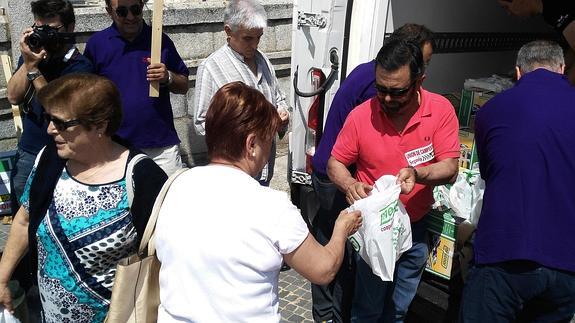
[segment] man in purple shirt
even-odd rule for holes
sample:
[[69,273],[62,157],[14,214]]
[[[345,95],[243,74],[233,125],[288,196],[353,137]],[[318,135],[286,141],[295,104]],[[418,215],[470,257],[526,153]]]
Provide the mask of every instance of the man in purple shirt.
[[[180,142],[174,126],[172,108],[169,93],[184,94],[188,91],[188,70],[168,35],[162,34],[161,64],[150,64],[151,46],[151,27],[144,22],[142,14],[143,4],[142,0],[106,0],[106,9],[113,21],[112,25],[106,29],[96,33],[90,38],[86,46],[85,55],[94,62],[95,72],[111,79],[119,89],[122,96],[124,118],[117,134],[134,147],[144,151],[169,175],[182,166],[178,146]],[[149,81],[159,81],[161,85],[159,98],[149,97]]]
[[[375,84],[375,60],[357,66],[341,85],[334,98],[327,117],[322,137],[313,159],[313,165],[312,182],[320,203],[320,208],[313,222],[313,235],[322,245],[328,242],[334,227],[335,221],[339,212],[348,206],[345,197],[330,180],[327,175],[326,166],[337,137],[349,113],[357,106],[376,95]],[[348,245],[343,263],[340,270],[332,283],[326,286],[312,284],[312,309],[314,320],[321,321],[346,322],[350,320],[351,310],[351,304],[354,292],[355,270],[354,260],[350,256],[353,249]],[[433,50],[432,32],[424,26],[415,24],[406,24],[393,32],[392,37],[400,37],[421,45],[425,66],[429,64]]]
[[575,200],[573,190],[575,178],[575,104],[575,89],[563,74],[565,67],[562,48],[554,42],[536,41],[524,45],[518,53],[516,70],[518,81],[514,87],[492,98],[477,112],[475,130],[476,145],[480,161],[480,172],[486,183],[481,215],[476,232],[474,245],[475,265],[468,274],[460,313],[460,322],[515,322],[517,313],[523,310],[521,322],[570,322],[575,312],[575,213]]

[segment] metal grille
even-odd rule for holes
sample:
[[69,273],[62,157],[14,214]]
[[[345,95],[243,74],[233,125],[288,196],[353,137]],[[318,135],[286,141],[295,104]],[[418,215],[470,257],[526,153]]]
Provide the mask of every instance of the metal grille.
[[[508,51],[517,50],[523,45],[531,41],[543,39],[556,41],[562,43],[562,38],[556,33],[472,33],[450,32],[436,32],[434,35],[434,53],[450,53],[473,52]],[[386,34],[387,37],[392,34]]]
[[556,33],[434,33],[434,53],[441,53],[473,52],[496,51],[506,51],[517,50],[526,43],[536,40],[545,39],[559,41],[561,40]]

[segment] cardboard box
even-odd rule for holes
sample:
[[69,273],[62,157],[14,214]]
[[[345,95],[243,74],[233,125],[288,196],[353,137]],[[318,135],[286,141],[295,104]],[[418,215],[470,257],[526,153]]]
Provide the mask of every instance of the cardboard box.
[[476,111],[495,95],[495,93],[486,91],[477,90],[473,90],[463,89],[462,91],[460,104],[457,112],[457,116],[461,127],[473,127],[472,118]]
[[468,130],[462,130],[459,130],[460,152],[459,163],[459,167],[467,169],[473,169],[474,165],[478,163],[479,161],[477,154],[477,150],[475,144],[474,133]]
[[433,209],[426,219],[428,230],[428,241],[429,255],[426,266],[426,271],[446,279],[450,279],[453,262],[453,257],[455,250],[458,224],[451,210],[440,211]]

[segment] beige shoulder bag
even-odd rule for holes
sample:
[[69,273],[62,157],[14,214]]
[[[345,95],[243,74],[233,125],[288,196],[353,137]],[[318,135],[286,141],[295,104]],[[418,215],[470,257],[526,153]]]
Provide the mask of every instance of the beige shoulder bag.
[[154,239],[157,217],[167,192],[172,183],[185,169],[181,169],[170,176],[163,186],[156,199],[137,253],[120,261],[117,267],[108,315],[105,322],[110,323],[149,323],[157,321],[158,307],[160,303],[159,284],[159,275],[160,263],[156,255]]

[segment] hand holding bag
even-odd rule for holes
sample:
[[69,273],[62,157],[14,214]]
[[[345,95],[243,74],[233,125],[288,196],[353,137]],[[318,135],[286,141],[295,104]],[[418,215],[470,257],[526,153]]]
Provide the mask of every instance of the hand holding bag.
[[[110,323],[149,323],[157,321],[158,307],[160,303],[159,284],[159,275],[160,263],[156,255],[154,239],[156,222],[161,207],[167,192],[172,183],[185,169],[181,169],[170,176],[163,186],[156,199],[137,253],[120,261],[117,267],[108,315],[105,322]],[[129,192],[132,188],[132,184],[127,182]]]
[[357,201],[347,209],[351,211],[360,209],[363,219],[363,224],[358,231],[348,238],[355,250],[370,267],[373,273],[378,276],[384,281],[392,281],[396,262],[404,252],[412,247],[412,241],[410,219],[399,197],[401,190],[400,185],[396,183],[397,177],[389,175],[384,175],[375,182],[374,188],[368,197]]

